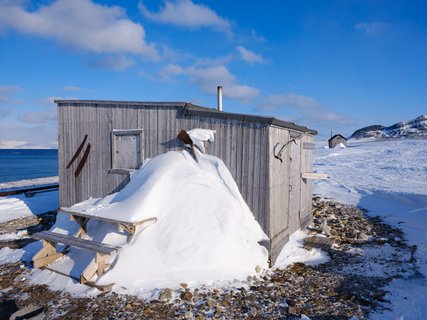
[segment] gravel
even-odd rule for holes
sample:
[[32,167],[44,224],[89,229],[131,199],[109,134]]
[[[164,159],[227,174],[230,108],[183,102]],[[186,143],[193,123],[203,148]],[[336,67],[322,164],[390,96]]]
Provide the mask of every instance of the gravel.
[[[0,319],[8,319],[13,312],[26,306],[33,305],[45,307],[45,319],[233,319],[237,318],[250,319],[300,319],[303,314],[312,319],[338,319],[365,318],[374,310],[384,310],[390,306],[385,298],[387,293],[386,286],[394,279],[420,275],[414,264],[413,253],[417,249],[406,244],[404,233],[399,229],[386,224],[379,217],[368,217],[363,209],[344,205],[315,196],[313,200],[314,222],[310,228],[310,238],[305,247],[309,250],[318,243],[330,256],[329,262],[316,266],[309,266],[302,263],[295,263],[284,269],[260,270],[258,276],[248,278],[241,288],[189,288],[183,283],[178,291],[166,288],[161,291],[158,300],[146,301],[130,295],[118,294],[113,292],[101,293],[94,297],[76,298],[65,292],[52,291],[46,286],[29,284],[26,275],[31,272],[31,267],[22,263],[6,264],[0,266]],[[12,223],[0,225],[0,234],[28,228],[47,228],[51,222],[51,218],[30,221],[26,218]]]

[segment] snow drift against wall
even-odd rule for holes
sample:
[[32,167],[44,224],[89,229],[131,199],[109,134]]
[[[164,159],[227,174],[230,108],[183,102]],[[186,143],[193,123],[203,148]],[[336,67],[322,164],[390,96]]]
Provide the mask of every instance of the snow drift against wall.
[[[256,266],[267,267],[268,251],[257,243],[267,238],[242,197],[235,182],[227,168],[219,158],[199,153],[198,163],[185,151],[180,152],[172,151],[154,158],[146,160],[141,168],[132,173],[130,182],[119,192],[102,199],[92,199],[74,206],[73,210],[97,216],[128,221],[138,221],[148,217],[157,217],[158,221],[135,236],[134,241],[128,244],[125,237],[109,223],[93,221],[88,224],[88,235],[96,241],[123,246],[112,269],[99,279],[99,284],[116,283],[116,288],[123,287],[135,291],[166,287],[175,287],[184,282],[193,285],[223,280],[244,279],[249,275],[255,273]],[[59,261],[51,267],[64,272],[81,272],[76,264],[81,263],[79,249],[72,249],[68,258]],[[62,232],[67,226],[57,224],[55,232]]]

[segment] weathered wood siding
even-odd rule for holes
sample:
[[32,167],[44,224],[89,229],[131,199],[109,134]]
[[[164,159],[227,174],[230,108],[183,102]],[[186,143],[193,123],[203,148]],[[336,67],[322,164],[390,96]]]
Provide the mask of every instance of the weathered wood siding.
[[[302,228],[306,226],[311,223],[312,217],[312,179],[301,179],[301,198],[300,219],[300,223]],[[301,172],[307,172],[309,173],[313,171],[313,152],[314,146],[313,141],[315,137],[305,134],[302,141],[301,156],[301,164],[302,168]]]
[[[147,157],[153,157],[171,150],[182,150],[182,143],[175,138],[179,130],[188,130],[195,128],[216,129],[215,142],[207,146],[207,152],[222,159],[232,174],[245,200],[264,230],[268,233],[269,222],[268,209],[268,155],[269,151],[268,142],[268,126],[239,120],[185,115],[183,107],[149,107],[118,105],[119,106],[85,104],[75,105],[62,105],[58,107],[59,145],[60,201],[61,206],[69,206],[92,197],[102,197],[118,190],[126,183],[127,179],[125,175],[111,173],[112,165],[111,153],[112,149],[112,130],[143,129],[143,154]],[[91,144],[91,149],[88,161],[79,177],[74,178],[74,172],[77,166],[79,159],[67,170],[65,167],[80,144],[85,134],[89,134],[87,142]]]

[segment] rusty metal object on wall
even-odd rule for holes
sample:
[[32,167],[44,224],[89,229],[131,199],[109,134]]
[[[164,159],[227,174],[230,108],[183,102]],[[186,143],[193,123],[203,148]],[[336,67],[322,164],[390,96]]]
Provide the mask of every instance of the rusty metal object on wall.
[[281,158],[283,150],[284,150],[284,148],[292,142],[295,142],[293,143],[297,144],[295,140],[296,139],[291,139],[291,140],[287,142],[287,143],[283,145],[277,154],[275,152],[276,148],[281,144],[279,143],[278,142],[274,148],[273,153],[275,158],[281,160],[279,161],[283,162],[283,159]]
[[87,133],[84,137],[83,141],[82,141],[72,158],[66,167],[67,170],[73,163],[77,158],[83,148],[84,145],[88,137]]
[[81,160],[80,161],[74,174],[76,178],[77,177],[78,177],[82,170],[88,158],[90,152],[91,146],[91,144],[89,143]]

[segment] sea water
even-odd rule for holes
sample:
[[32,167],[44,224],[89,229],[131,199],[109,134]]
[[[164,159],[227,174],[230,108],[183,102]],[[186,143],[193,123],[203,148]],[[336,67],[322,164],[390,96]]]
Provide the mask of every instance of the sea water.
[[58,151],[55,149],[0,149],[0,183],[5,182],[54,176],[58,176]]

